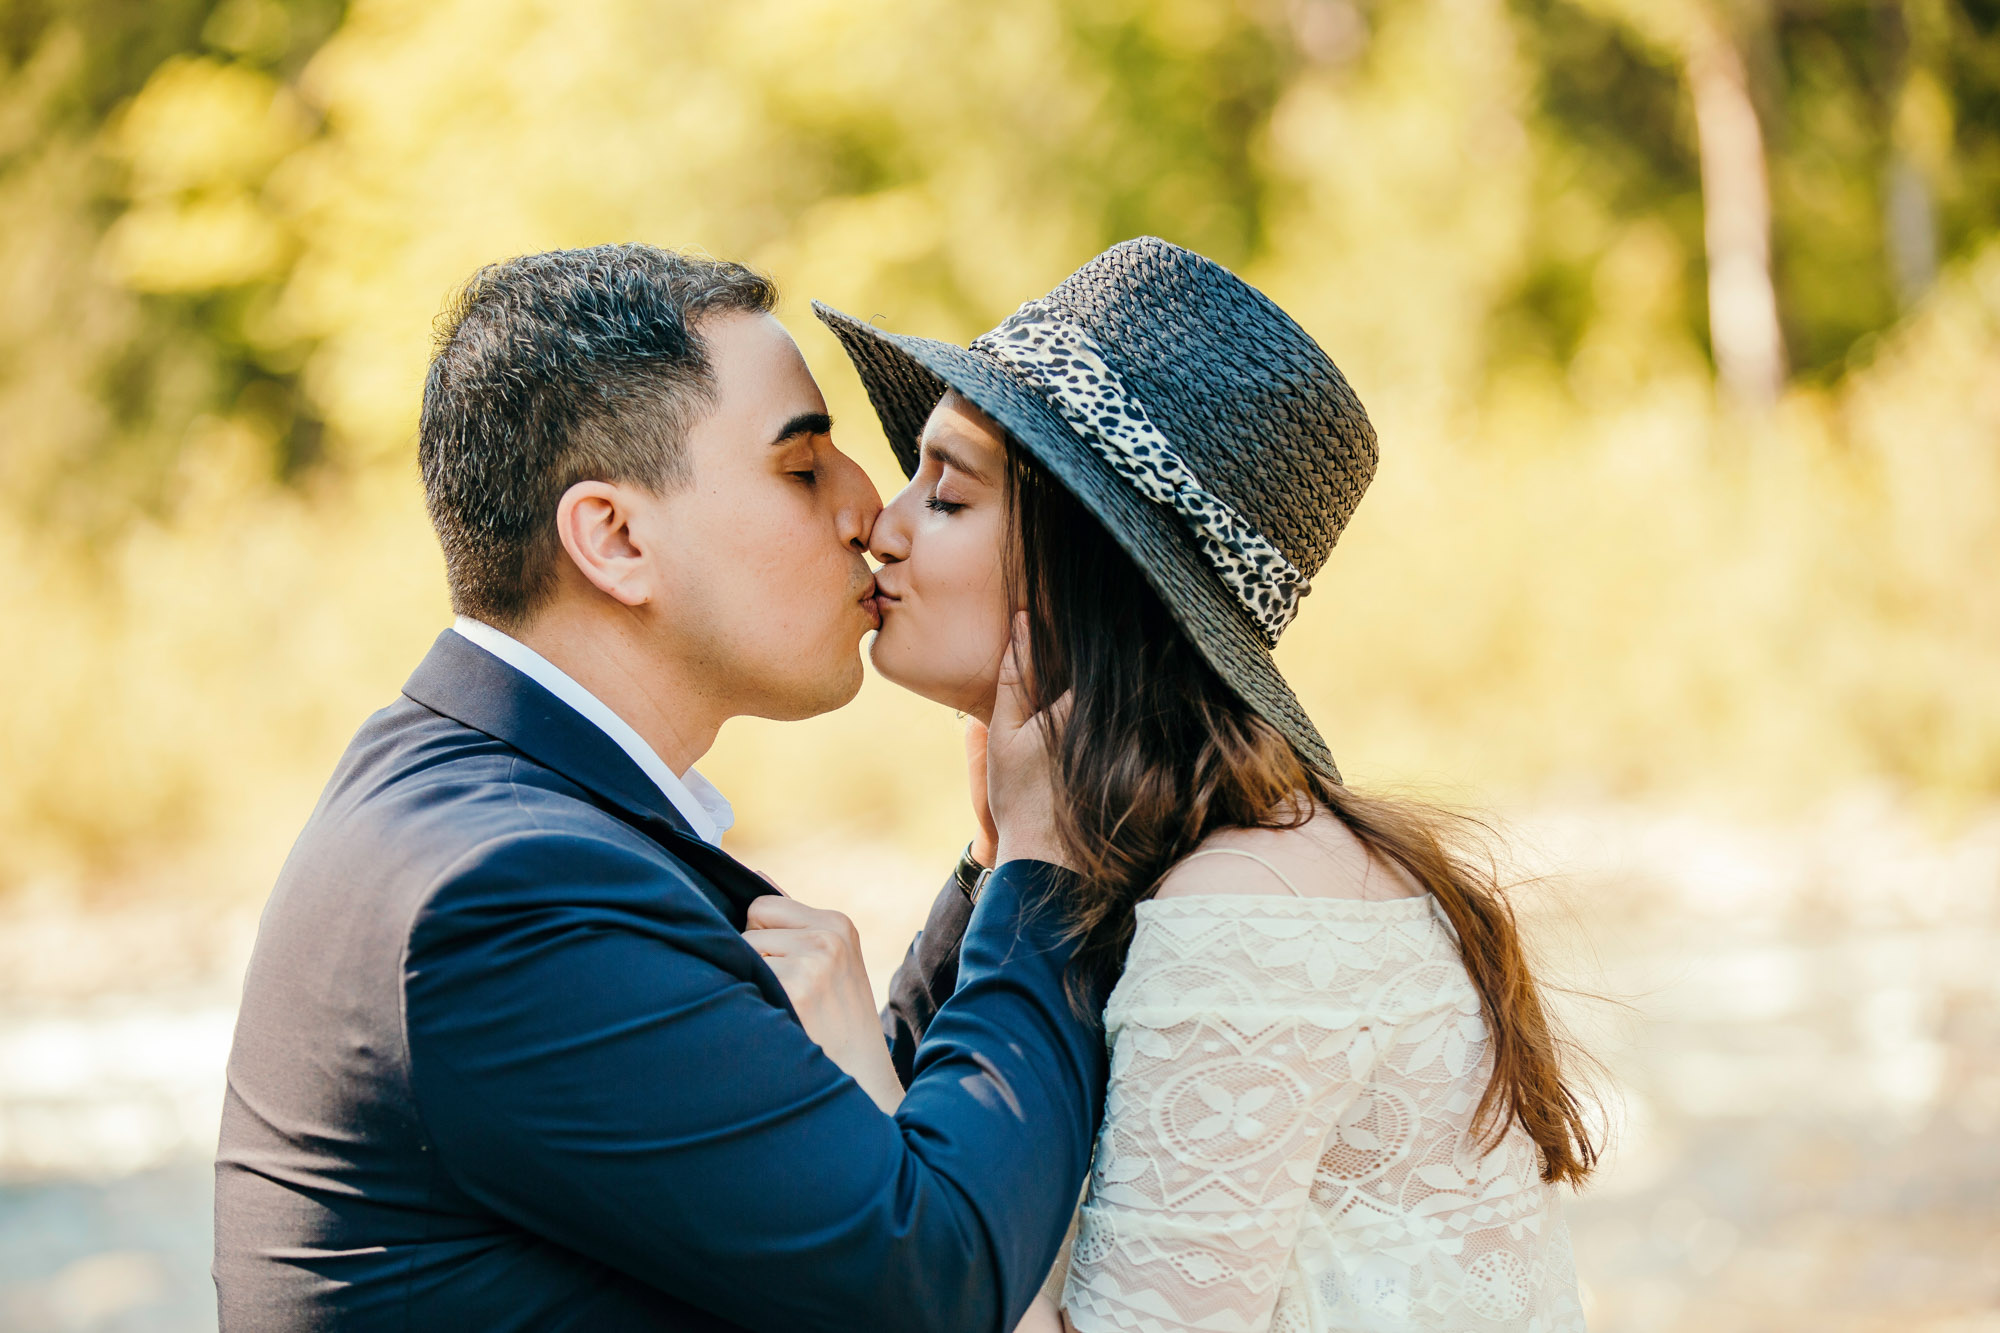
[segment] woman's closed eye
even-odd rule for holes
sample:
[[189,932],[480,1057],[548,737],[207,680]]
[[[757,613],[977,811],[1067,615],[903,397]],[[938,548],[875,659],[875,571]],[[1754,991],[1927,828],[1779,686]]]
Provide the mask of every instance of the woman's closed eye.
[[965,504],[961,502],[950,501],[942,497],[938,491],[934,490],[925,499],[925,506],[934,512],[946,515],[953,514],[965,508]]

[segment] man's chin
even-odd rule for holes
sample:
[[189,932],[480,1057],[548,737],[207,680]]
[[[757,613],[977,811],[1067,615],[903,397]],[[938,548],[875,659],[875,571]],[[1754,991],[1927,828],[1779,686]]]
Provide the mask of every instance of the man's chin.
[[853,701],[860,691],[864,675],[858,652],[850,652],[841,665],[807,681],[794,682],[781,691],[771,691],[762,706],[756,709],[754,715],[777,721],[799,721],[834,711]]

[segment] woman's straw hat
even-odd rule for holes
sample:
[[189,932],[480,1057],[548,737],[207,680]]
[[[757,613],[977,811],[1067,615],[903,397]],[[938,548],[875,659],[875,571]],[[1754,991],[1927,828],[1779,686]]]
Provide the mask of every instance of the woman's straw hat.
[[1143,572],[1189,637],[1227,683],[1314,765],[1338,779],[1329,749],[1272,660],[1271,651],[1362,496],[1377,463],[1377,440],[1363,407],[1334,363],[1298,325],[1261,293],[1211,260],[1149,236],[1112,247],[968,347],[884,331],[816,302],[813,308],[850,353],[905,474],[916,470],[920,429],[949,387],[986,413],[1093,512]]

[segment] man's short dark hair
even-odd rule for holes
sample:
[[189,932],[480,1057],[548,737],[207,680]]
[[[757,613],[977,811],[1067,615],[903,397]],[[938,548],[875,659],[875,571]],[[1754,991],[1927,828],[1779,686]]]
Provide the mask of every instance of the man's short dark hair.
[[424,391],[418,453],[430,515],[443,547],[454,611],[507,629],[524,623],[553,586],[561,549],[553,520],[566,489],[583,479],[638,484],[657,492],[688,483],[685,432],[713,400],[713,374],[697,326],[702,317],[724,311],[768,313],[778,301],[772,281],[740,265],[631,243],[530,255],[487,266],[474,275],[445,311]]

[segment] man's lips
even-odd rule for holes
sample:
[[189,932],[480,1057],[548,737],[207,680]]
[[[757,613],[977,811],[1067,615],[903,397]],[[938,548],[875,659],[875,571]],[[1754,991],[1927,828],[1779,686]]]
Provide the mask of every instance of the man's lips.
[[878,585],[871,579],[868,587],[857,602],[869,617],[873,628],[880,629],[882,617],[881,611],[884,600],[893,601],[893,598],[887,598],[881,593]]

